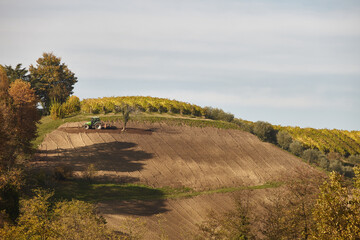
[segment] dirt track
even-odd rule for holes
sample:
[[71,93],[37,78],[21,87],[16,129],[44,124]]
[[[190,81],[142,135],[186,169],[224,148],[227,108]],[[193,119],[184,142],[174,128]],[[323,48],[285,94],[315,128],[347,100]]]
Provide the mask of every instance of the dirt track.
[[[59,164],[71,164],[79,174],[91,163],[94,163],[102,176],[123,182],[136,182],[155,187],[162,187],[166,186],[177,187],[185,186],[198,190],[215,189],[224,187],[261,185],[267,182],[277,180],[282,176],[294,173],[299,169],[307,171],[311,174],[314,170],[299,159],[288,153],[268,143],[263,143],[254,136],[246,132],[235,130],[170,126],[162,123],[146,124],[130,123],[127,131],[123,133],[120,129],[96,130],[87,130],[80,128],[81,123],[68,123],[46,136],[40,147],[41,160],[35,164],[39,167],[55,166]],[[192,230],[203,220],[208,209],[213,208],[226,210],[233,207],[232,194],[215,194],[198,196],[194,198],[169,200],[162,202],[120,202],[100,203],[100,209],[104,215],[108,219],[109,225],[116,227],[118,220],[125,216],[144,216],[149,222],[150,229],[156,229],[156,214],[161,213],[166,221],[166,230],[172,238],[180,238],[179,231],[183,228]],[[265,194],[267,190],[256,190]]]

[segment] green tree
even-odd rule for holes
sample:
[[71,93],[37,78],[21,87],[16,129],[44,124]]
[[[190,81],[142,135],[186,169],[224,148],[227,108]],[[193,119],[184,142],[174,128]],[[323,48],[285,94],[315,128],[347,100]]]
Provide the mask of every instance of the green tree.
[[283,131],[279,131],[276,136],[277,142],[280,147],[286,150],[288,150],[290,146],[290,145],[293,141],[291,136],[287,131],[281,130]]
[[325,181],[320,188],[320,193],[313,212],[313,216],[315,224],[315,229],[313,233],[313,239],[345,239],[343,240],[360,239],[360,168],[354,168],[355,174],[355,179],[354,188],[346,187],[343,185],[341,175],[335,172],[331,173],[328,181]]
[[276,143],[276,132],[271,124],[266,122],[261,121],[257,121],[254,126],[253,133],[263,141],[267,142]]
[[302,158],[308,162],[309,163],[318,163],[321,155],[321,152],[315,149],[309,149],[305,150],[302,154]]
[[16,81],[14,80],[20,79],[25,81],[29,81],[30,79],[30,74],[29,76],[28,71],[26,68],[22,68],[22,64],[20,63],[21,64],[17,64],[15,68],[11,68],[13,67],[10,65],[9,66],[5,65],[5,69],[7,74],[8,80],[9,78],[10,83]]
[[123,104],[122,108],[121,106],[121,110],[123,117],[123,127],[122,131],[126,131],[126,126],[128,122],[130,119],[130,113],[132,112],[132,108],[127,104]]
[[53,53],[44,53],[42,57],[37,60],[37,66],[30,65],[30,68],[29,68],[31,75],[30,81],[33,88],[35,89],[38,96],[41,104],[46,113],[49,113],[50,106],[52,102],[57,102],[64,103],[67,99],[73,92],[73,88],[75,83],[77,82],[77,78],[74,73],[69,70],[67,66],[63,63],[61,63],[61,58],[56,57]]
[[234,118],[234,116],[233,114],[224,112],[222,109],[209,107],[205,107],[204,110],[204,114],[206,118],[214,120],[221,120],[229,122],[232,122]]
[[303,148],[302,144],[298,141],[295,141],[291,143],[289,147],[291,153],[292,153],[297,156],[301,156],[303,152]]

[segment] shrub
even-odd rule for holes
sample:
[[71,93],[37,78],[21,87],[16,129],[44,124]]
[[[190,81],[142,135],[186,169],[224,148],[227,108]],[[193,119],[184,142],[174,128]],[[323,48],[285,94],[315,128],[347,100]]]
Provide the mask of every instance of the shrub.
[[349,166],[344,166],[342,169],[342,171],[344,175],[345,176],[349,178],[353,178],[355,175],[353,168]]
[[89,164],[85,171],[84,172],[84,178],[89,181],[90,181],[96,176],[96,172],[97,172],[96,168],[94,164]]
[[61,181],[66,180],[72,177],[73,175],[73,169],[72,167],[67,165],[62,165],[64,166],[58,166],[54,168],[54,178]]
[[281,130],[283,131],[279,131],[276,136],[277,142],[280,147],[286,150],[288,150],[290,146],[290,145],[293,141],[291,136],[287,131]]
[[205,117],[206,118],[214,120],[221,120],[225,121],[230,122],[234,119],[234,115],[230,113],[225,113],[222,109],[209,107],[205,107],[204,109],[204,113]]
[[290,144],[289,148],[291,153],[292,153],[297,156],[301,156],[303,152],[303,148],[302,144],[298,141],[294,141]]
[[343,167],[342,163],[338,160],[330,160],[329,169],[329,171],[335,171],[341,174],[343,173]]
[[53,120],[60,119],[65,117],[65,114],[63,110],[62,105],[58,102],[54,102],[51,104],[50,111],[50,115]]
[[308,162],[309,163],[318,163],[319,158],[321,154],[321,152],[317,150],[313,149],[308,149],[304,151],[302,155],[302,158]]
[[80,101],[78,97],[76,96],[72,96],[68,98],[66,102],[62,104],[63,111],[65,116],[71,115],[76,113],[80,111]]
[[324,157],[321,157],[319,161],[319,167],[321,167],[321,168],[326,170],[329,169],[329,165],[330,163],[328,159]]
[[257,121],[254,126],[254,130],[253,128],[254,134],[258,137],[263,141],[267,142],[276,143],[276,132],[271,124],[266,122],[261,121]]
[[251,122],[245,121],[241,119],[234,118],[232,122],[239,126],[242,130],[250,133],[253,133],[253,124],[252,126]]
[[18,219],[18,224],[14,226],[6,224],[0,231],[0,235],[5,239],[72,239],[76,240],[85,239],[116,239],[117,237],[111,231],[106,228],[105,221],[102,217],[96,215],[95,208],[92,204],[76,200],[59,202],[53,204],[50,200],[54,194],[53,192],[49,192],[37,189],[33,198],[28,200],[23,200],[21,203],[21,214]]
[[360,155],[351,155],[348,159],[349,162],[355,164],[360,164]]

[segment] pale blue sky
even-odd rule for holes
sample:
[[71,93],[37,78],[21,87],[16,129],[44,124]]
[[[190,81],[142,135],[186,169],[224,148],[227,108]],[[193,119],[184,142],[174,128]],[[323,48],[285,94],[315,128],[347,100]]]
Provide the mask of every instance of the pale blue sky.
[[76,75],[79,81],[75,87],[75,95],[84,98],[109,96],[138,95],[164,97],[206,106],[218,107],[232,113],[237,117],[254,121],[261,120],[276,124],[306,127],[360,130],[360,1],[340,0],[269,1],[211,0],[185,0],[181,1],[165,0],[124,0],[92,1],[0,0],[0,64],[13,65],[20,63],[27,67],[32,64],[45,52],[52,52],[63,60]]

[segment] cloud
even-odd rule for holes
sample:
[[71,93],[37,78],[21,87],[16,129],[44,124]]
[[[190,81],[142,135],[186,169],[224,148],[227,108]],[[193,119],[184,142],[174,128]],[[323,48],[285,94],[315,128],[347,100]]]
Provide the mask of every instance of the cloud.
[[[75,93],[82,97],[105,95],[145,95],[162,96],[202,104],[229,108],[228,111],[236,112],[239,107],[251,106],[255,108],[300,109],[322,109],[341,108],[353,111],[360,117],[360,112],[356,107],[360,102],[358,94],[343,92],[342,87],[357,89],[360,76],[360,1],[322,0],[288,1],[185,0],[181,1],[162,0],[102,1],[58,1],[34,0],[30,1],[6,0],[0,2],[0,64],[15,65],[20,62],[25,66],[33,63],[45,51],[52,51],[61,58],[79,78]],[[101,86],[92,84],[101,81]]]

